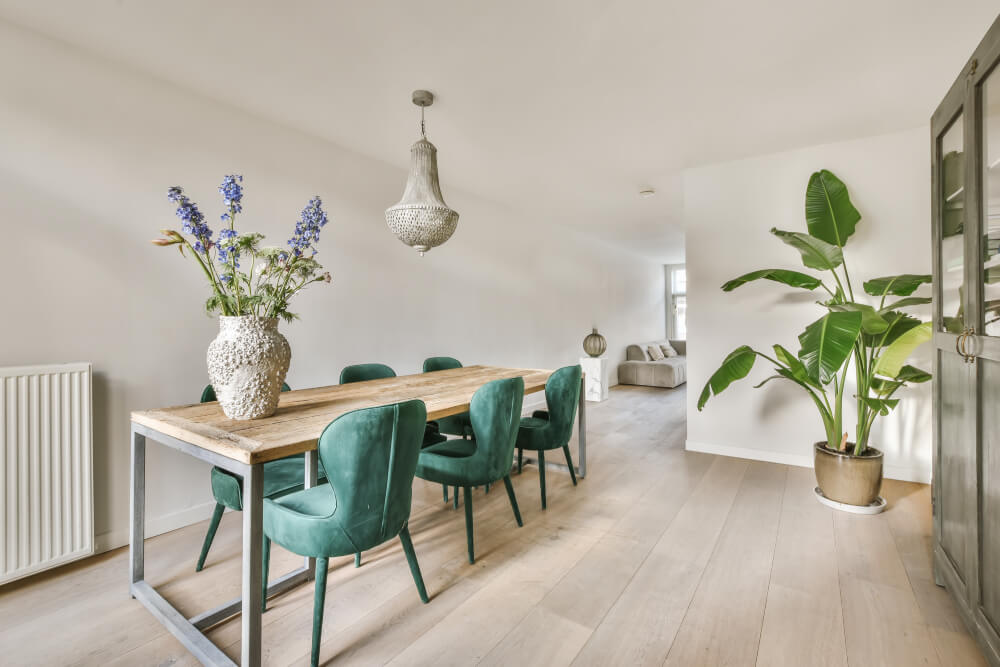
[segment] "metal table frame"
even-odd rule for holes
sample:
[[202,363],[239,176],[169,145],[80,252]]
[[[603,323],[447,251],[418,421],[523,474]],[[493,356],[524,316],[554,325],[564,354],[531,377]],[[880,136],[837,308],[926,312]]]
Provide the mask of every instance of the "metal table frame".
[[[240,665],[255,667],[261,665],[262,569],[263,533],[262,528],[263,496],[263,463],[248,464],[237,461],[131,421],[130,564],[130,595],[139,601],[204,665],[231,667],[236,664],[204,634],[205,630],[237,614],[242,614]],[[187,619],[145,580],[144,565],[145,511],[146,438],[243,477],[243,495],[242,596]],[[305,557],[303,566],[283,576],[268,586],[267,596],[271,597],[315,577],[315,559]],[[582,380],[578,418],[579,463],[576,467],[578,476],[583,479],[586,473],[586,407]],[[306,489],[315,486],[317,481],[317,450],[305,451],[304,482]],[[565,465],[552,463],[546,466],[565,469]]]

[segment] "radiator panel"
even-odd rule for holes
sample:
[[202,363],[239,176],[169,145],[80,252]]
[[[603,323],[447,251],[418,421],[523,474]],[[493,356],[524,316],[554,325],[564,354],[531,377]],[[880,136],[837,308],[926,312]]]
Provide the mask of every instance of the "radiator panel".
[[0,368],[0,518],[4,522],[0,531],[0,584],[94,553],[92,445],[92,384],[90,363],[30,367]]

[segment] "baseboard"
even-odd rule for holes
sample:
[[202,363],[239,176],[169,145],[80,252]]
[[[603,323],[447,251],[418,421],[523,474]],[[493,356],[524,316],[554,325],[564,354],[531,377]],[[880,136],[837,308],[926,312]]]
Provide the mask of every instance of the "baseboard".
[[[147,518],[145,534],[147,538],[169,532],[210,518],[215,508],[215,502],[211,501],[157,517]],[[95,553],[101,553],[129,544],[129,530],[114,530],[95,536]]]
[[[738,458],[811,468],[813,467],[813,458],[811,454],[795,454],[741,447],[693,441],[688,439],[685,446],[685,450]],[[903,466],[884,464],[883,473],[885,478],[903,481],[926,483],[931,483],[931,470],[922,466]]]

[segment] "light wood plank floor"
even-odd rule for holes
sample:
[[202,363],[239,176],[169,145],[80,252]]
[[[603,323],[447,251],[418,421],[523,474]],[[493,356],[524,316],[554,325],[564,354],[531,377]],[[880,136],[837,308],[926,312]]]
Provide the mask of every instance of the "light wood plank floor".
[[[397,542],[365,554],[365,565],[356,570],[350,557],[331,562],[321,659],[331,664],[536,665],[984,665],[945,591],[932,584],[929,487],[887,480],[884,489],[891,509],[875,518],[836,513],[815,502],[811,470],[685,452],[685,391],[618,387],[607,402],[589,406],[589,475],[574,489],[565,473],[548,471],[548,510],[540,510],[537,469],[532,465],[513,479],[526,526],[517,529],[503,489],[474,492],[477,564],[466,563],[463,513],[442,502],[440,487],[416,480],[411,532],[432,602],[421,605]],[[127,551],[120,549],[0,589],[0,663],[15,665],[190,665],[195,661],[127,592]],[[204,572],[193,571],[205,525],[196,525],[148,540],[146,571],[151,582],[188,616],[239,595],[240,515],[226,513]],[[313,587],[310,583],[272,600],[263,621],[264,662],[270,665],[308,665]],[[239,657],[239,618],[214,627],[209,636],[231,656]],[[298,565],[300,559],[275,547],[270,570],[275,576]]]

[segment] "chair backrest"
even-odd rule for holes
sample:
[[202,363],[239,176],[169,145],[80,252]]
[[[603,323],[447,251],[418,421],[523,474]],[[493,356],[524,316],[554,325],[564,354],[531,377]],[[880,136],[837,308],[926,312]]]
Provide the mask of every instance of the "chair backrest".
[[426,421],[426,407],[422,400],[410,400],[394,404],[352,411],[332,421],[323,432],[318,441],[319,456],[337,498],[336,519],[358,551],[369,549],[396,536],[409,519],[412,497],[412,486]]
[[423,372],[429,372],[452,369],[463,367],[462,363],[455,358],[444,356],[427,358],[423,363]]
[[470,403],[470,418],[476,441],[476,448],[471,464],[483,478],[470,482],[474,484],[492,482],[501,479],[509,473],[514,447],[519,426],[524,393],[524,380],[520,377],[490,381],[477,390]]
[[561,368],[553,372],[546,383],[545,392],[549,415],[549,436],[561,446],[567,444],[571,437],[580,395],[582,371],[580,364]]
[[[203,390],[200,401],[202,403],[218,401],[214,388],[210,383]],[[287,392],[292,390],[287,383],[283,383],[281,389],[282,392]]]
[[346,384],[356,382],[378,379],[397,377],[395,371],[390,367],[384,364],[378,363],[367,363],[365,364],[350,365],[342,369],[340,376],[340,384]]

